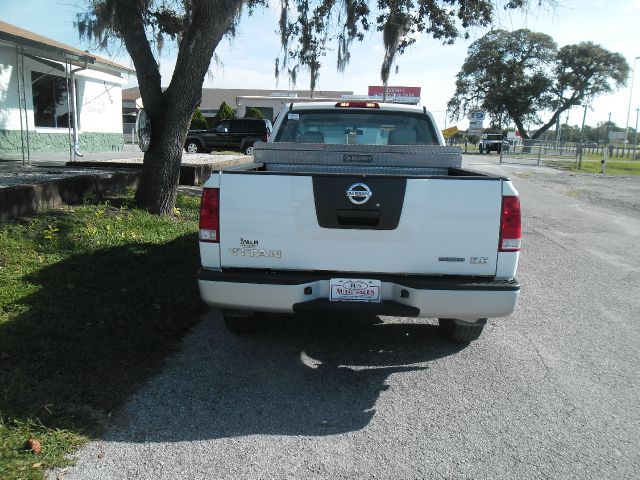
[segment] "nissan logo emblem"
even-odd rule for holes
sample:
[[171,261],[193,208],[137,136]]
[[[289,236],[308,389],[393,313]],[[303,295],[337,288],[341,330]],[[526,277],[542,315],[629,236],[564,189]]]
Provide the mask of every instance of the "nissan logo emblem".
[[356,183],[347,188],[346,195],[350,202],[357,205],[361,205],[366,203],[370,198],[373,194],[370,189],[366,184],[362,183]]

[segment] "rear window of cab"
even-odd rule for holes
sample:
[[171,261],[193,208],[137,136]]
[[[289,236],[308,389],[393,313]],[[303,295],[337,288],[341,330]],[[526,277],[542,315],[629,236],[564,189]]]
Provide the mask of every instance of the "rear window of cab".
[[398,112],[363,110],[344,110],[328,109],[326,110],[294,110],[287,113],[275,138],[275,142],[314,143],[368,145],[439,145],[438,138],[435,127],[429,116],[416,112]]

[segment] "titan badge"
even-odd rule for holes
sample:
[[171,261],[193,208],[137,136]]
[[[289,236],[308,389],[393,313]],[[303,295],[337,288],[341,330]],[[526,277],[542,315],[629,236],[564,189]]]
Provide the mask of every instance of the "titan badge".
[[282,254],[280,250],[261,249],[249,248],[229,248],[229,254],[233,256],[252,257],[261,257],[282,258]]

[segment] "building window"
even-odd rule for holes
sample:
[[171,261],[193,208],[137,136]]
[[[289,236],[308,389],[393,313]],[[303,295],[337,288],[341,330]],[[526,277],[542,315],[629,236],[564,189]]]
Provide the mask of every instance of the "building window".
[[34,109],[34,121],[36,127],[67,128],[73,125],[73,118],[69,124],[68,84],[66,78],[34,71],[31,74],[33,103]]

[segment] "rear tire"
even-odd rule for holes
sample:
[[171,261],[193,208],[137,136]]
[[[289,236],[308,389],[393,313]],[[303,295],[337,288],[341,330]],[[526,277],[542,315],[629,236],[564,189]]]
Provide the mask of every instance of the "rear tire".
[[223,316],[227,329],[232,332],[239,335],[248,335],[258,331],[262,323],[261,316],[255,313],[245,316],[224,313]]
[[246,155],[253,155],[254,151],[254,149],[253,144],[249,145],[248,145],[243,148],[243,153]]
[[480,319],[476,322],[472,323],[468,322],[462,322],[455,319],[442,318],[438,319],[441,332],[446,339],[455,342],[468,343],[479,338],[488,319]]

